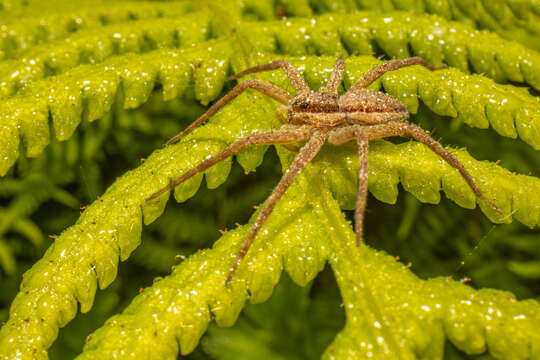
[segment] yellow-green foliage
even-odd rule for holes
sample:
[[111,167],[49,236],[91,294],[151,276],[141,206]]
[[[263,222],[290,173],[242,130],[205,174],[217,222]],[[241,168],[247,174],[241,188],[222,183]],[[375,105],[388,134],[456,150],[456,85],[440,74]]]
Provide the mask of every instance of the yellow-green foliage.
[[[28,14],[17,21],[9,20],[1,29],[0,96],[0,158],[0,194],[23,192],[15,177],[28,159],[58,148],[58,140],[77,145],[78,134],[95,121],[106,125],[116,108],[135,109],[161,93],[162,100],[193,99],[206,106],[221,95],[228,75],[253,65],[284,57],[301,70],[312,89],[324,84],[338,54],[347,54],[344,88],[385,58],[421,55],[435,64],[446,63],[452,67],[433,73],[422,67],[410,67],[386,74],[372,86],[393,95],[407,105],[414,121],[424,113],[454,125],[496,130],[487,136],[503,136],[527,143],[531,152],[540,149],[540,57],[538,53],[540,8],[534,1],[501,1],[498,7],[479,0],[441,1],[228,1],[220,2],[128,2],[92,5],[55,14],[34,12],[41,6],[6,3],[3,14]],[[193,352],[212,319],[220,326],[233,326],[247,300],[255,304],[269,299],[284,269],[296,284],[306,286],[329,262],[342,294],[347,323],[322,356],[327,359],[442,359],[446,339],[468,355],[488,352],[496,359],[540,359],[540,306],[534,299],[518,301],[510,292],[487,289],[476,290],[450,278],[421,279],[394,258],[364,245],[354,247],[354,234],[342,211],[353,209],[356,196],[357,152],[353,143],[337,147],[328,145],[295,181],[269,218],[229,287],[224,286],[225,277],[251,221],[226,233],[211,247],[188,258],[168,275],[142,291],[123,312],[113,316],[88,338],[80,359],[136,358],[171,359]],[[247,91],[178,144],[155,150],[141,165],[121,176],[54,241],[42,258],[27,271],[0,334],[0,358],[45,359],[60,330],[80,312],[85,313],[93,307],[96,291],[107,287],[116,279],[120,260],[125,261],[140,244],[142,228],[160,217],[170,196],[166,193],[150,204],[145,199],[180,174],[247,134],[279,127],[275,102],[259,93]],[[464,163],[488,198],[493,199],[505,214],[498,214],[477,199],[457,171],[419,142],[394,143],[381,140],[370,143],[369,192],[381,202],[395,204],[399,185],[423,203],[439,204],[442,192],[465,211],[478,206],[493,223],[519,222],[533,229],[540,224],[540,178],[514,173],[493,162],[476,160],[464,149],[449,149]],[[224,161],[174,189],[175,201],[184,202],[196,194],[204,176],[208,189],[216,189],[228,179],[232,162]],[[0,211],[0,236],[10,227],[39,243],[39,230],[28,218],[38,205],[28,209]],[[258,168],[268,147],[253,147],[235,157],[246,173]],[[25,188],[50,186],[53,199],[73,207],[77,203],[55,185],[62,181],[37,179]],[[13,272],[14,260],[0,237],[0,267]],[[289,90],[291,86],[280,71],[256,75]],[[284,171],[294,154],[278,146],[277,150]],[[518,261],[512,265],[516,272],[539,274]],[[488,28],[511,40],[477,29]],[[42,199],[36,190],[29,198]],[[294,17],[276,21],[282,14]],[[373,12],[347,13],[367,9]]]

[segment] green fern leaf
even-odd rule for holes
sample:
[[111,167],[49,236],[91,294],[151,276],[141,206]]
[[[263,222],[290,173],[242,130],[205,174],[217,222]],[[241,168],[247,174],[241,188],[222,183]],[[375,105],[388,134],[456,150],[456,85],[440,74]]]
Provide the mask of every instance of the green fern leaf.
[[[172,274],[144,290],[124,313],[112,318],[89,339],[81,358],[113,357],[125,352],[135,357],[156,356],[163,358],[176,358],[179,346],[182,355],[191,352],[213,316],[219,325],[227,326],[234,322],[249,290],[249,300],[254,303],[263,301],[269,296],[282,268],[286,269],[297,284],[307,284],[322,268],[326,258],[330,259],[343,293],[348,320],[346,328],[327,351],[327,358],[340,358],[346,354],[355,354],[355,358],[369,357],[369,352],[381,358],[425,356],[434,358],[441,357],[445,335],[457,346],[471,354],[484,352],[487,342],[493,354],[501,356],[517,353],[523,358],[533,357],[537,340],[532,330],[539,325],[537,302],[518,302],[508,293],[487,290],[475,291],[450,279],[419,280],[392,258],[364,247],[355,248],[353,235],[329,189],[320,175],[327,166],[319,164],[319,169],[314,165],[294,184],[267,223],[249,258],[240,268],[231,289],[223,286],[229,263],[248,228],[244,226],[228,233],[216,243],[213,249],[201,252],[187,260],[175,269]],[[508,343],[509,334],[516,328],[520,328],[518,336]],[[469,328],[469,337],[459,331],[464,327]],[[384,297],[383,305],[372,299]],[[509,326],[489,325],[503,322]]]
[[510,270],[524,277],[532,278],[536,279],[540,277],[540,262],[536,261],[529,261],[525,262],[509,262],[508,266]]
[[[519,139],[540,150],[540,108],[534,90],[495,83],[508,81],[540,89],[539,55],[534,51],[465,25],[430,16],[401,13],[340,15],[340,10],[370,7],[384,11],[398,7],[390,1],[370,5],[365,1],[285,0],[281,1],[231,0],[218,4],[129,2],[52,14],[53,6],[41,5],[50,13],[29,13],[0,29],[0,58],[0,77],[15,75],[0,85],[0,175],[6,175],[24,147],[27,156],[37,156],[50,144],[49,116],[57,139],[66,143],[53,142],[47,151],[66,156],[65,162],[75,167],[79,154],[93,153],[102,141],[79,142],[73,132],[81,125],[101,118],[106,129],[116,108],[134,109],[145,103],[157,89],[165,100],[188,97],[206,106],[221,93],[228,73],[276,58],[286,58],[301,70],[312,88],[324,85],[337,53],[394,57],[421,55],[438,64],[444,62],[458,68],[434,72],[415,67],[389,73],[373,85],[401,99],[409,108],[414,122],[427,111],[440,119],[452,118],[473,127],[492,128],[500,135]],[[80,358],[172,358],[193,351],[213,318],[221,326],[232,326],[247,300],[255,304],[269,299],[284,269],[299,286],[309,284],[328,262],[335,273],[344,301],[347,323],[323,357],[438,358],[442,358],[445,338],[467,354],[489,353],[496,358],[539,359],[540,306],[533,300],[517,301],[513,294],[489,289],[476,290],[448,278],[421,280],[393,258],[366,246],[354,247],[352,228],[340,210],[353,208],[356,194],[357,152],[353,144],[326,147],[296,180],[274,210],[228,288],[223,281],[250,224],[226,233],[211,249],[199,251],[138,295],[129,306],[90,336]],[[119,262],[127,259],[141,242],[142,226],[154,222],[164,211],[170,193],[148,203],[145,199],[178,175],[247,134],[279,127],[274,101],[249,90],[176,145],[156,150],[142,165],[116,180],[107,191],[83,212],[76,223],[64,231],[25,276],[4,327],[0,329],[0,358],[45,359],[60,329],[76,316],[78,305],[84,314],[92,308],[97,288],[104,289],[116,279]],[[441,192],[463,208],[473,209],[478,201],[457,171],[416,141],[396,144],[383,140],[371,142],[369,190],[380,202],[396,203],[399,184],[423,203],[438,204]],[[467,151],[447,148],[461,160],[487,196],[503,209],[503,216],[479,201],[480,208],[493,223],[509,223],[514,219],[534,229],[540,222],[540,178],[513,173],[491,162],[475,160]],[[514,12],[513,16],[534,19],[539,13],[529,1],[519,12],[514,0],[507,0],[500,7],[475,4],[478,13],[454,12],[463,3],[402,2],[398,8],[437,13],[447,18],[490,23],[489,18]],[[13,202],[21,219],[9,214],[0,219],[0,235],[11,229],[37,243],[40,234],[29,217],[40,203],[39,191],[49,191],[55,201],[73,205],[75,199],[50,180],[34,193]],[[180,203],[195,195],[204,177],[209,189],[222,185],[229,175],[232,161],[224,161],[175,188],[174,197]],[[345,87],[380,61],[374,57],[348,57]],[[267,147],[253,147],[235,156],[246,173],[259,167]],[[145,253],[158,255],[145,263],[151,268],[175,251],[149,241]],[[13,250],[2,241],[0,245],[0,264],[6,272],[15,272]],[[507,267],[527,278],[537,275],[537,262],[512,262]],[[276,70],[259,76],[290,91],[290,83]],[[19,180],[0,182],[1,195],[25,190]],[[262,22],[289,14],[303,16],[332,11],[331,15],[314,18]],[[276,146],[284,171],[295,154]],[[527,25],[504,23],[506,36]],[[117,122],[125,124],[138,120],[134,117],[119,115]],[[23,56],[39,57],[39,63],[25,64]],[[150,119],[143,117],[140,128],[153,126]],[[100,135],[100,129],[93,128],[82,136]],[[491,45],[495,41],[504,43],[504,50]],[[533,28],[522,39],[535,37]],[[484,72],[488,77],[463,73]],[[104,48],[92,45],[99,39]]]
[[[97,281],[103,289],[116,277],[119,256],[122,261],[139,245],[140,237],[141,215],[147,225],[162,213],[168,196],[162,196],[158,203],[146,203],[145,199],[154,191],[168,183],[169,179],[198,163],[207,156],[218,151],[233,140],[231,136],[240,137],[246,134],[239,131],[223,132],[223,120],[228,119],[227,127],[234,129],[241,124],[245,132],[248,125],[260,129],[268,118],[266,110],[257,114],[264,102],[246,93],[220,112],[210,124],[200,128],[179,144],[158,150],[138,169],[127,174],[110,187],[103,197],[87,208],[77,223],[61,235],[42,260],[26,274],[21,292],[12,306],[11,318],[2,329],[0,349],[6,349],[44,352],[53,340],[59,326],[66,324],[75,314],[77,301],[81,303],[83,313],[91,308]],[[270,252],[275,255],[268,258],[268,253],[262,253],[251,261],[256,268],[248,272],[253,278],[248,283],[253,301],[261,301],[270,296],[273,285],[278,281],[281,267],[288,269],[292,279],[301,284],[309,282],[324,265],[327,252],[310,238],[296,245],[290,244],[285,247],[294,254],[277,256],[279,248],[271,248]],[[524,214],[517,219],[531,226],[538,224],[540,211],[536,194],[540,193],[540,182],[535,178],[523,176],[518,184],[513,181],[515,176],[493,164],[488,163],[484,165],[457,153],[476,177],[477,171],[498,186],[486,188],[488,196],[493,196],[508,215],[514,205],[520,205],[517,210]],[[403,166],[399,171],[405,175],[403,181],[408,189],[425,201],[437,197],[440,189],[434,185],[442,180],[436,180],[426,184],[424,179],[443,178],[443,187],[453,198],[470,205],[471,195],[470,190],[454,169],[450,169],[434,156],[432,169],[423,164],[407,160],[373,149],[371,160],[380,152],[382,169],[392,157]],[[294,221],[297,225],[314,223],[317,217],[298,193],[309,194],[309,190],[296,192],[296,200],[282,201],[283,205],[274,212],[282,219],[277,222],[290,222],[297,212],[305,212],[308,217],[304,222]],[[225,180],[230,165],[223,163],[207,173],[209,185],[216,186]],[[404,144],[413,148],[405,150],[414,159],[430,158],[424,146]],[[301,231],[295,228],[290,230],[268,231],[266,236],[275,234],[282,242]],[[389,199],[395,189],[395,183],[385,187],[370,189],[381,197]],[[299,255],[311,247],[315,251],[306,265],[297,261]],[[189,352],[199,339],[187,334],[183,352]],[[212,270],[213,282],[222,287],[225,270],[217,274]],[[194,185],[187,183],[174,190],[184,199],[184,185],[192,193]],[[237,304],[225,318],[232,322],[240,309]],[[224,270],[229,266],[224,259],[229,259],[221,253],[216,256]],[[193,324],[199,336],[210,318],[201,324]],[[50,310],[28,304],[56,304]],[[345,185],[339,184],[333,192],[344,194]],[[522,194],[519,201],[509,198],[507,194]],[[41,319],[46,315],[47,321],[31,321],[27,323],[24,319]],[[349,173],[334,178],[355,179]],[[25,323],[27,329],[24,336],[18,332]],[[426,169],[429,173],[423,177],[415,175]],[[371,166],[376,175],[378,167],[376,160]],[[268,100],[268,112],[273,111],[274,105]],[[347,147],[338,147],[333,152],[343,151]],[[348,165],[344,167],[347,171],[354,172]],[[333,161],[331,169],[339,168]],[[388,144],[391,148],[404,146]],[[342,154],[338,154],[339,160],[346,157]],[[47,288],[46,295],[39,289]],[[40,340],[35,339],[36,334],[40,334]],[[494,193],[502,185],[507,186]],[[523,188],[531,191],[523,194]],[[325,231],[319,230],[322,238]],[[246,114],[246,109],[254,109]],[[247,116],[252,121],[244,121]],[[485,209],[489,216],[491,210]],[[211,291],[214,295],[221,292]],[[237,117],[233,114],[244,114]]]
[[[303,1],[286,1],[286,3],[292,3],[302,9],[300,13],[305,16],[311,15],[309,9],[317,13],[349,13],[360,10],[370,10],[387,13],[396,10],[404,10],[414,13],[414,18],[420,13],[429,13],[438,15],[446,19],[458,21],[484,29],[488,29],[511,41],[518,41],[529,47],[540,51],[540,33],[540,8],[535,0],[517,1],[512,0],[489,2],[475,0],[437,1],[424,0],[420,1],[389,1],[375,2],[367,0],[350,1],[344,0],[319,0],[307,2]],[[291,14],[296,14],[292,5]]]
[[0,31],[0,59],[17,57],[29,47],[53,40],[63,39],[83,29],[95,30],[106,24],[116,24],[128,22],[140,19],[153,19],[185,14],[195,7],[188,3],[172,4],[137,1],[135,2],[126,2],[112,5],[108,4],[96,7],[91,4],[84,8],[75,11],[59,12],[57,7],[48,8],[48,14],[43,14],[38,11],[34,14],[27,14],[16,16],[12,16]]
[[[19,137],[25,139],[28,155],[37,156],[48,142],[47,112],[51,113],[57,138],[63,140],[69,138],[84,116],[91,122],[109,110],[121,77],[125,92],[124,107],[131,108],[140,105],[141,100],[133,98],[141,91],[148,94],[156,81],[180,76],[185,81],[186,74],[162,63],[157,66],[150,60],[138,69],[129,64],[129,58],[120,57],[101,66],[81,67],[55,78],[48,78],[25,89],[26,94],[6,101],[0,105],[0,113],[4,113],[5,119],[1,134],[6,140],[0,149],[5,155],[0,161],[0,174],[4,174],[18,157]],[[291,36],[287,26],[283,34],[281,23],[263,27],[256,32],[249,31],[242,35],[247,39],[254,39],[249,46],[269,51],[276,51],[275,45],[262,45],[278,41],[280,49],[293,54],[311,53],[310,46],[318,53],[337,53],[345,50],[340,44],[340,37],[354,40],[345,40],[345,47],[357,49],[363,48],[346,29],[336,32],[335,26],[342,23],[367,23],[365,30],[376,37],[368,41],[376,41],[377,28],[384,28],[380,32],[405,41],[397,44],[399,50],[388,48],[392,44],[380,38],[377,43],[391,56],[409,56],[407,39],[412,35],[397,36],[390,33],[393,25],[397,31],[415,33],[430,26],[433,21],[430,17],[422,20],[426,23],[410,25],[411,18],[406,15],[398,14],[390,18],[377,15],[370,21],[369,17],[341,18],[337,21],[323,18],[313,23],[299,21],[293,28],[295,33],[304,33],[311,28],[306,36]],[[485,96],[472,104],[463,98],[464,94],[481,91],[475,82],[473,89],[464,81],[464,77],[457,73],[445,82],[447,88],[452,87],[452,94],[439,94],[438,100],[446,98],[447,102],[432,102],[432,108],[436,106],[439,114],[457,116],[456,111],[447,103],[455,97],[455,103],[461,103],[460,118],[474,126],[487,127],[484,117],[505,116],[502,120],[489,122],[503,136],[516,137],[517,133],[535,148],[540,148],[537,142],[538,130],[537,100],[518,90],[498,88],[495,97]],[[497,79],[502,80],[527,81],[538,88],[540,75],[533,70],[540,59],[539,54],[523,49],[503,53],[498,49],[483,49],[476,45],[479,41],[471,41],[470,31],[461,29],[450,41],[446,36],[447,53],[454,49],[457,41],[459,46],[467,49],[472,64],[486,64],[485,59],[497,59],[498,63],[489,65],[490,69],[503,68],[504,72],[491,74]],[[177,84],[164,84],[165,99],[180,95]],[[92,73],[99,79],[108,78],[107,83],[95,82],[90,79],[73,83],[72,78],[78,79],[84,73]],[[436,49],[421,50],[425,43],[418,41],[416,53],[429,58],[431,54],[437,54]],[[399,98],[410,97],[405,101],[414,114],[416,105],[414,93],[403,93]],[[14,83],[7,83],[5,93],[10,94],[17,85],[19,71],[15,71]],[[468,68],[468,60],[446,59],[451,65]],[[39,77],[43,72],[43,61],[36,61],[38,69],[29,71]],[[158,52],[148,53],[148,59],[165,56]],[[508,108],[500,114],[491,110],[494,106]],[[429,38],[427,31],[415,37],[420,40]],[[523,109],[515,103],[521,100],[530,104]],[[436,80],[432,78],[422,84],[434,86]],[[481,39],[482,44],[499,43],[488,39]],[[120,71],[109,71],[109,67],[121,67]],[[36,104],[34,97],[36,93],[42,100]],[[488,87],[492,87],[491,83],[480,80]],[[201,98],[203,104],[212,98]],[[436,64],[443,59],[430,59]],[[58,103],[57,98],[70,100]],[[126,71],[133,72],[134,76],[127,76]],[[454,29],[454,25],[446,25],[447,29]],[[475,37],[491,35],[478,33]],[[509,96],[517,100],[507,102]],[[459,35],[461,40],[453,40]],[[130,91],[137,92],[132,97]],[[157,73],[158,79],[152,78]],[[83,50],[79,48],[74,54]],[[481,67],[474,70],[482,71]]]
[[[134,108],[145,102],[156,83],[162,84],[165,100],[182,95],[190,84],[194,85],[194,95],[201,103],[206,104],[218,95],[221,90],[228,69],[229,47],[226,42],[206,42],[198,46],[181,51],[161,50],[152,51],[142,55],[126,55],[113,58],[103,64],[79,66],[56,77],[50,77],[34,83],[22,94],[0,103],[0,111],[3,115],[0,137],[5,140],[0,143],[0,175],[4,175],[18,157],[20,137],[22,137],[29,155],[36,156],[47,146],[50,140],[48,125],[48,114],[51,114],[56,136],[59,140],[65,140],[70,137],[82,120],[94,121],[107,113],[115,101],[122,101],[124,108]],[[116,96],[120,88],[123,97]],[[183,60],[179,65],[178,59],[180,55]]]
[[366,13],[324,16],[311,19],[288,19],[277,22],[246,24],[240,29],[241,37],[250,44],[244,46],[250,52],[258,50],[267,53],[278,53],[295,56],[302,55],[335,55],[346,52],[355,55],[383,55],[387,57],[403,58],[416,55],[421,56],[434,64],[446,63],[463,71],[472,71],[485,74],[499,82],[523,82],[540,90],[540,73],[538,69],[540,62],[540,54],[519,44],[505,40],[492,33],[482,32],[463,24],[446,21],[438,17],[397,12],[388,14]]
[[105,26],[98,29],[91,29],[80,31],[65,39],[32,47],[29,51],[24,52],[19,59],[6,60],[0,63],[0,76],[7,80],[0,85],[0,98],[4,99],[13,96],[21,89],[27,93],[32,91],[25,89],[33,82],[51,75],[58,75],[67,71],[72,68],[84,63],[96,64],[105,61],[112,56],[121,54],[146,52],[158,48],[170,48],[185,47],[207,40],[209,33],[209,24],[210,18],[207,12],[201,11],[196,13],[174,18],[166,18],[135,21],[126,24]]
[[0,268],[8,275],[14,275],[16,268],[16,262],[13,254],[10,248],[6,243],[4,239],[0,238]]

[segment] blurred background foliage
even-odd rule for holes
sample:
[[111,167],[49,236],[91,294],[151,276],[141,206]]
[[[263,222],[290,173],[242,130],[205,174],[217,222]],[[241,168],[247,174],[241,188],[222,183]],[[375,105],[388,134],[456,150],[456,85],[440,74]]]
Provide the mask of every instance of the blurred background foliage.
[[[16,293],[23,272],[39,259],[58,234],[76,221],[85,204],[92,202],[120,175],[137,166],[143,159],[205,110],[191,97],[164,102],[157,90],[147,103],[135,110],[124,110],[118,105],[104,119],[82,125],[68,141],[60,142],[54,140],[38,158],[20,158],[15,169],[0,181],[0,321],[7,320],[9,305]],[[492,225],[479,210],[465,210],[444,198],[439,205],[422,204],[407,192],[401,191],[397,205],[387,205],[370,197],[365,227],[366,240],[371,247],[382,249],[408,263],[420,277],[447,276],[468,281],[476,288],[487,287],[512,291],[519,299],[532,298],[540,299],[540,261],[539,230],[531,230],[516,222],[509,225]],[[272,149],[255,173],[245,174],[236,163],[225,185],[211,191],[203,185],[195,197],[182,204],[170,202],[166,211],[155,223],[143,229],[142,244],[120,269],[117,279],[106,290],[98,292],[93,309],[88,314],[78,315],[61,333],[50,353],[51,359],[69,359],[80,353],[86,336],[103,324],[106,319],[122,310],[140,290],[160,276],[168,274],[173,266],[201,248],[209,247],[219,236],[219,231],[247,221],[255,205],[263,202],[280,177],[280,164]],[[328,268],[308,287],[300,288],[284,275],[272,298],[264,304],[248,305],[233,329],[222,329],[212,325],[195,352],[186,357],[192,359],[250,359],[255,351],[260,359],[317,359],[345,323],[338,287]],[[416,117],[416,121],[444,143],[467,148],[476,159],[500,161],[502,166],[519,173],[540,176],[540,153],[521,141],[494,136],[493,132],[475,130],[449,118],[441,118],[423,106]],[[76,10],[87,5],[104,6],[108,1],[4,0],[0,3],[0,20],[11,22],[22,14],[53,12],[60,7],[65,11]],[[448,343],[446,359],[469,359]],[[330,1],[313,1],[312,12],[327,12]],[[276,18],[286,14],[286,5],[276,8]]]

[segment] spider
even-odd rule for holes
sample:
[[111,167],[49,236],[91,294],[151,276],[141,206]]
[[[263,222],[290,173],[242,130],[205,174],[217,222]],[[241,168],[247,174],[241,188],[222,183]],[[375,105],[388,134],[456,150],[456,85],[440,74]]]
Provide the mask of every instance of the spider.
[[[421,65],[431,70],[439,70],[447,66],[434,67],[420,57],[389,61],[373,68],[360,78],[342,95],[338,96],[338,89],[343,77],[345,66],[344,59],[340,55],[326,85],[315,92],[311,90],[296,68],[284,59],[250,68],[230,77],[229,80],[237,79],[248,74],[281,68],[289,79],[296,92],[294,96],[271,83],[256,79],[247,80],[238,84],[228,93],[211,106],[207,111],[183,131],[169,140],[166,145],[173,144],[202,124],[224,106],[248,88],[256,90],[284,104],[278,108],[278,114],[287,114],[279,117],[284,123],[279,129],[254,133],[234,142],[230,146],[171,181],[168,185],[154,193],[146,201],[150,201],[200,172],[252,145],[274,145],[279,144],[298,152],[293,161],[264,204],[243,243],[229,272],[225,285],[229,284],[260,229],[273,210],[279,200],[294,180],[305,167],[319,152],[326,142],[337,146],[355,139],[359,148],[358,190],[354,217],[355,221],[356,242],[358,246],[363,238],[363,222],[366,206],[368,186],[368,160],[369,140],[397,136],[408,135],[427,146],[452,166],[457,169],[477,197],[481,199],[498,213],[503,212],[483,194],[461,162],[419,127],[405,121],[410,117],[406,106],[393,97],[384,93],[372,91],[365,89],[386,72],[413,65]],[[299,149],[293,144],[305,142]]]

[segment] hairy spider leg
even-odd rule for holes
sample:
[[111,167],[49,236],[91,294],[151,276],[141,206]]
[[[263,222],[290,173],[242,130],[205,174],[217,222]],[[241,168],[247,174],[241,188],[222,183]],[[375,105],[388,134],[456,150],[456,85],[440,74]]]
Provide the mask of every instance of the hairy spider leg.
[[[379,125],[374,126],[373,129],[365,129],[376,134],[378,130],[376,127],[379,127],[385,137],[390,136],[397,136],[410,135],[416,140],[428,146],[433,151],[445,160],[449,164],[460,172],[461,175],[478,198],[482,199],[490,207],[497,212],[502,214],[504,212],[482,193],[476,184],[473,178],[463,165],[453,154],[448,151],[438,142],[431,137],[422,129],[415,124],[405,123],[389,123],[387,127]],[[373,138],[372,136],[368,134],[369,138]]]
[[[367,204],[369,169],[369,139],[364,130],[365,125],[352,125],[336,129],[331,131],[328,138],[328,142],[335,145],[340,145],[356,138],[358,146],[359,165],[358,172],[358,187],[355,211],[355,224],[356,242],[359,246],[363,238],[363,226],[365,213]],[[375,124],[386,123],[389,121],[394,122],[406,120],[410,115],[407,113],[398,113],[394,114],[382,113],[365,113],[366,117],[363,121]]]
[[329,142],[336,145],[355,139],[357,131],[365,133],[368,139],[378,139],[395,136],[403,136],[407,135],[411,136],[416,140],[424,144],[442,158],[450,165],[459,171],[462,176],[476,196],[482,200],[495,211],[502,214],[502,210],[486,197],[476,184],[472,176],[455,156],[449,152],[438,142],[430,136],[422,129],[414,124],[403,122],[392,121],[387,123],[374,125],[364,126],[354,125],[334,130],[329,136]]
[[178,141],[196,128],[201,125],[212,116],[221,108],[227,104],[239,95],[245,90],[249,88],[257,90],[266,95],[283,104],[287,104],[292,97],[288,92],[276,86],[258,79],[250,79],[237,84],[234,88],[215,103],[202,115],[191,124],[184,130],[169,140],[165,145],[170,145]]
[[342,80],[345,68],[345,64],[344,59],[342,55],[340,55],[337,60],[334,68],[332,72],[328,81],[327,85],[320,90],[319,91],[323,93],[331,93],[338,94],[338,90]]
[[363,238],[363,225],[365,212],[367,204],[368,186],[369,164],[369,151],[368,138],[364,132],[357,132],[356,136],[357,140],[359,161],[358,176],[358,188],[355,211],[355,223],[356,245],[359,246]]
[[307,127],[299,127],[295,129],[281,129],[252,134],[238,140],[234,142],[225,149],[213,156],[207,159],[195,167],[187,171],[187,172],[171,181],[168,185],[157,191],[147,198],[146,201],[152,200],[183,182],[221,161],[233,155],[251,145],[270,145],[286,143],[292,143],[305,140],[310,136],[311,132]]
[[282,68],[288,78],[296,91],[296,95],[302,93],[306,93],[310,91],[309,87],[298,71],[293,65],[288,62],[284,60],[278,60],[273,62],[265,64],[255,66],[247,69],[235,75],[229,77],[228,80],[234,80],[249,74]]
[[349,88],[347,92],[354,92],[357,90],[367,87],[387,72],[414,65],[421,65],[431,70],[437,70],[447,68],[447,65],[438,66],[434,66],[429,63],[421,57],[410,57],[412,58],[394,60],[383,63],[373,68],[364,75],[359,79]]
[[283,195],[294,180],[311,160],[316,156],[326,141],[327,133],[325,132],[316,131],[300,150],[283,176],[268,198],[250,229],[248,234],[244,241],[240,250],[237,255],[235,262],[229,273],[225,284],[228,285],[232,279],[241,261],[244,257],[252,244],[257,234],[279,200]]

